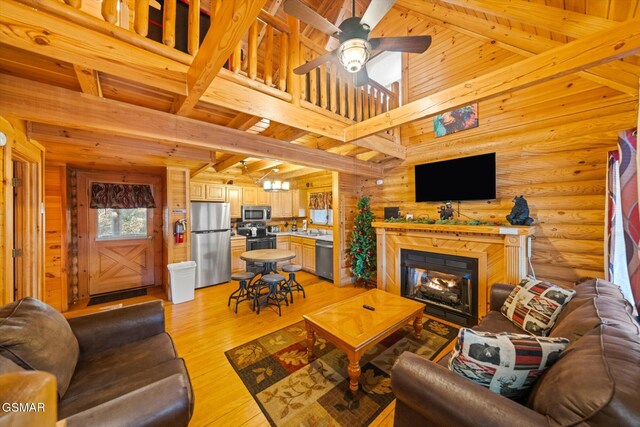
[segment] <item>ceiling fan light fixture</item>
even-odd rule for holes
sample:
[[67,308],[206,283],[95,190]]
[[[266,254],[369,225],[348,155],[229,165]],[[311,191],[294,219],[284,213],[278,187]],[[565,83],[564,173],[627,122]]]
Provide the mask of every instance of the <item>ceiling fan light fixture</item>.
[[359,38],[353,38],[342,43],[338,49],[337,55],[341,63],[348,72],[355,73],[360,71],[369,58],[371,46],[367,40]]

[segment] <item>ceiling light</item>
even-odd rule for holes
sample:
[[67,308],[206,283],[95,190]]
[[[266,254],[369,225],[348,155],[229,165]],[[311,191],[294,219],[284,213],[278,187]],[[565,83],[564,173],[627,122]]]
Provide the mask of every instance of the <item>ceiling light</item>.
[[337,55],[341,63],[348,72],[355,73],[360,71],[369,58],[369,53],[371,46],[367,40],[359,38],[353,38],[342,43],[338,49]]

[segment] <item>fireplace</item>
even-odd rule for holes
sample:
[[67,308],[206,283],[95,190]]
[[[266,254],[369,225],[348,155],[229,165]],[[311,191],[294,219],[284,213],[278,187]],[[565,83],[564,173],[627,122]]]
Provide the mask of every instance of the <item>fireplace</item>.
[[427,303],[425,313],[464,326],[472,326],[478,323],[478,259],[452,255],[401,249],[401,294],[406,297]]

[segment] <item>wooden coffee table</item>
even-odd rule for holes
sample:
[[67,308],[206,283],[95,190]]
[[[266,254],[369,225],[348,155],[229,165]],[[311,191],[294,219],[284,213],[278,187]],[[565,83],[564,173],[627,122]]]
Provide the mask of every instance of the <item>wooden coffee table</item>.
[[[419,339],[422,328],[422,320],[425,304],[375,289],[356,296],[303,316],[307,332],[307,352],[309,361],[313,359],[313,349],[317,334],[326,339],[345,352],[349,360],[348,373],[350,380],[350,390],[355,393],[358,389],[358,382],[361,371],[359,361],[365,352],[379,342],[404,326],[412,319],[415,335]],[[367,310],[363,305],[374,307],[375,311]]]

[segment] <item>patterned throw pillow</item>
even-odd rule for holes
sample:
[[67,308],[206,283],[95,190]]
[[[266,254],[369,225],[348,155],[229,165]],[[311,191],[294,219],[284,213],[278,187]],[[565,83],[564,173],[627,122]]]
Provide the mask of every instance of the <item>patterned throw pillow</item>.
[[527,278],[522,281],[509,295],[501,308],[501,313],[523,330],[538,336],[547,336],[554,324],[563,307],[575,296],[575,290],[567,290],[546,282]]
[[544,371],[555,362],[570,340],[563,338],[545,338],[522,334],[476,332],[467,328],[462,328],[459,333],[452,357],[449,362],[449,369],[454,372],[475,382],[499,394],[512,399],[516,399],[524,397]]

